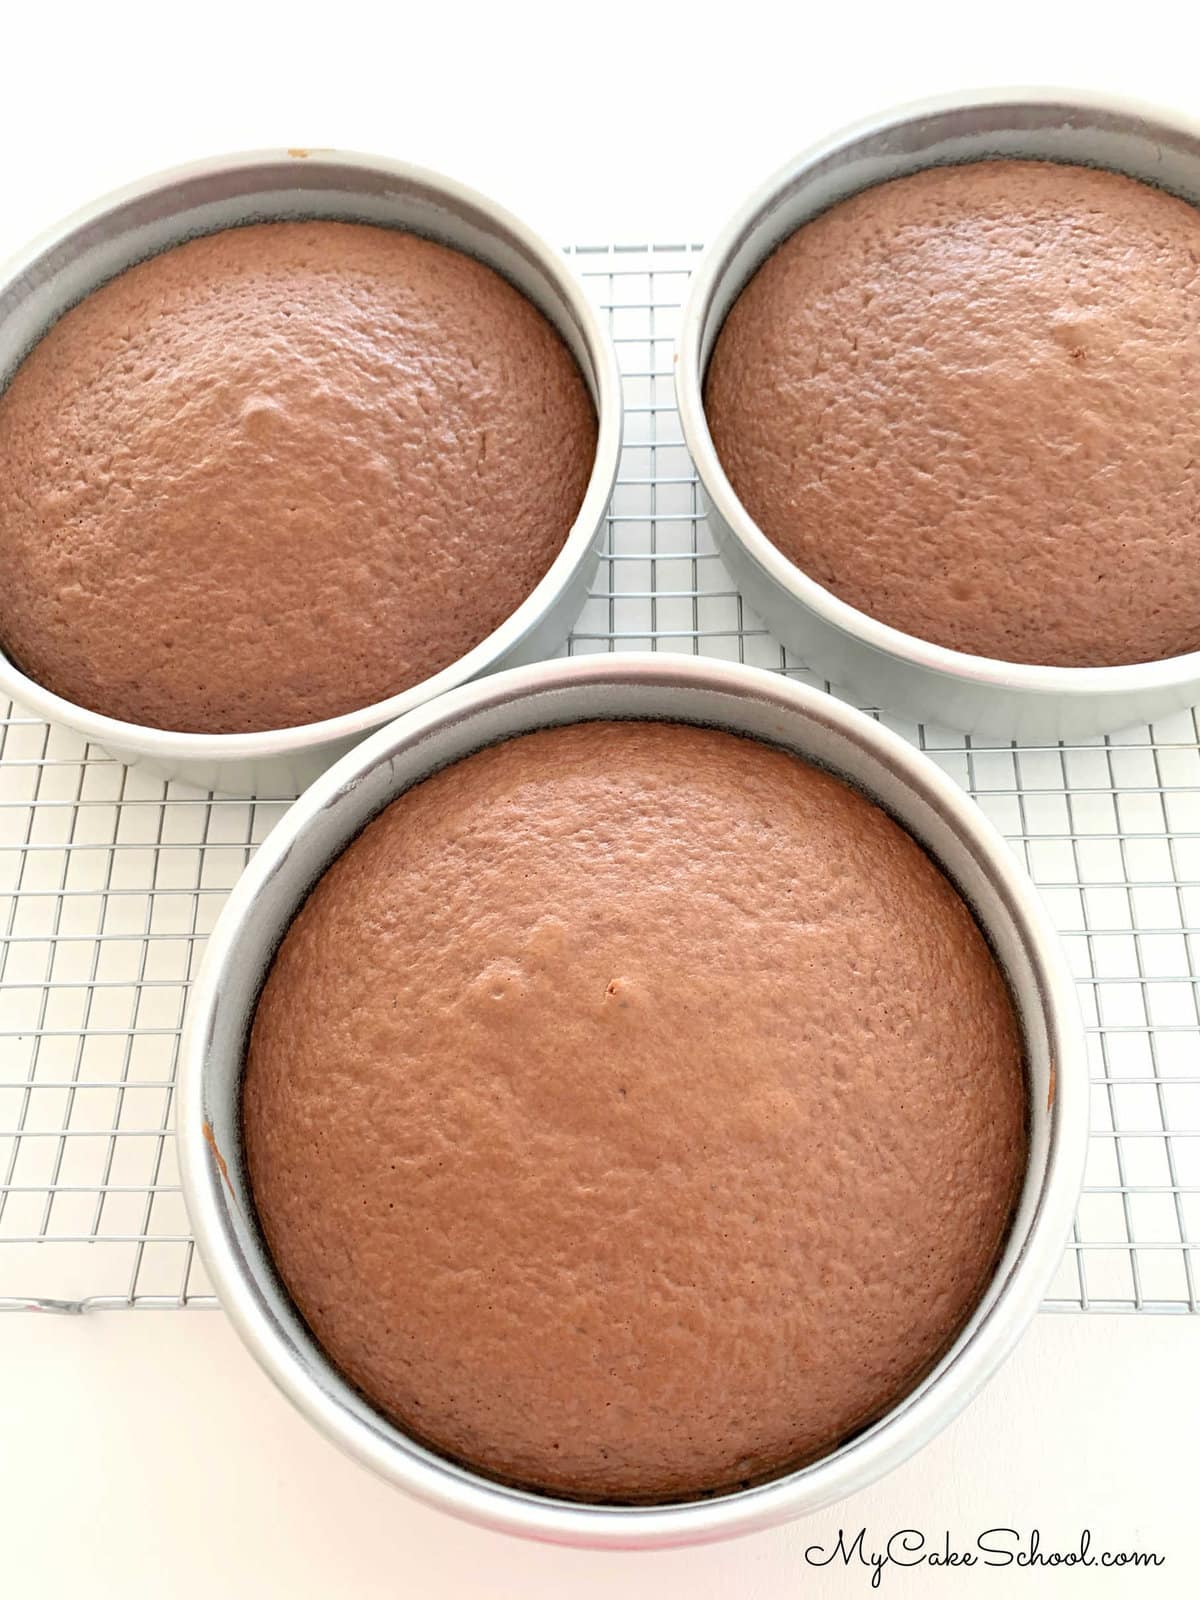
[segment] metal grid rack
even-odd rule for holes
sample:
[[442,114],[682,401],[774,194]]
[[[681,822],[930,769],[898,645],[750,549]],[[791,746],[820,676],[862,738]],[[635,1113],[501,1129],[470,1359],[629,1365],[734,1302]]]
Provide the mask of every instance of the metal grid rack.
[[[215,1304],[190,1237],[172,1142],[173,1082],[188,986],[223,898],[288,799],[231,800],[152,780],[0,700],[0,1308],[176,1307]],[[1067,942],[1089,1026],[1093,1124],[1084,1198],[1046,1310],[1197,1312],[1200,1264],[1200,730],[1193,712],[1107,740],[1041,747],[980,743],[940,728],[882,718],[920,746],[976,797],[1030,871]],[[654,648],[732,658],[819,683],[745,608],[714,550],[674,408],[671,367],[678,312],[698,246],[578,248],[569,252],[608,318],[623,361],[627,443],[598,581],[566,648],[572,653]]]

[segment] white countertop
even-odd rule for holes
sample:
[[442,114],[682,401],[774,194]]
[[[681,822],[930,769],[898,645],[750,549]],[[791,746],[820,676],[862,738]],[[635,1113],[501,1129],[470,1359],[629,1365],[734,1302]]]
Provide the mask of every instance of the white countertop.
[[[592,1596],[814,1596],[870,1593],[870,1570],[806,1565],[805,1550],[866,1527],[869,1547],[908,1526],[965,1548],[985,1528],[1041,1529],[1043,1548],[1069,1550],[1089,1527],[1095,1549],[1159,1551],[1167,1565],[1153,1571],[885,1570],[879,1592],[897,1595],[1195,1595],[1200,1579],[1196,1492],[1200,1454],[1200,1318],[1041,1316],[1002,1374],[964,1416],[912,1462],[835,1512],[727,1546],[655,1556],[605,1556],[526,1545],[454,1524],[375,1481],[328,1446],[275,1394],[217,1312],[0,1318],[0,1588],[29,1600],[83,1591],[100,1596]],[[5,19],[0,117],[0,255],[94,194],[162,166],[224,149],[311,143],[384,151],[446,170],[494,195],[560,242],[704,240],[750,186],[816,135],[887,103],[962,84],[1031,82],[1089,85],[1187,108],[1194,103],[1199,19],[1184,37],[1176,8],[1158,4],[1079,10],[1017,1],[996,12],[955,5],[857,5],[797,18],[790,39],[761,5],[432,8],[418,17],[364,5],[261,7],[215,0],[200,9],[155,6],[27,7]]]

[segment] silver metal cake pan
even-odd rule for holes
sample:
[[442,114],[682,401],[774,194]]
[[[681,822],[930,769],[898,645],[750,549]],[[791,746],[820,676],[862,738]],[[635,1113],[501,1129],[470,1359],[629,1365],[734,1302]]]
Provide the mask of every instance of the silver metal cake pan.
[[[698,472],[715,538],[739,589],[781,640],[815,668],[870,703],[974,733],[1032,743],[1083,738],[1160,718],[1200,701],[1200,652],[1144,664],[1084,669],[1013,664],[959,652],[912,637],[846,604],[791,563],[765,536],[739,501],[718,460],[703,409],[703,380],[716,337],[733,302],[764,259],[804,222],[857,191],[928,166],[994,157],[1038,158],[1100,166],[1164,187],[1193,203],[1200,203],[1200,125],[1175,115],[1098,94],[1024,89],[959,93],[884,112],[835,135],[798,157],[749,197],[708,249],[694,277],[677,344],[676,389],[683,432]],[[1102,637],[1105,618],[1096,617],[1097,634]]]
[[[699,658],[622,654],[580,658],[521,668],[453,691],[374,735],[321,777],[288,812],[259,850],[219,917],[192,995],[177,1105],[183,1185],[196,1238],[221,1302],[264,1369],[308,1418],[347,1451],[423,1500],[478,1523],[545,1540],[595,1547],[665,1547],[713,1540],[774,1524],[839,1500],[902,1461],[952,1419],[1006,1357],[1040,1302],[1062,1257],[1081,1187],[1088,1122],[1087,1068],[1076,994],[1060,943],[1028,879],[979,809],[932,761],[870,718],[833,698],[761,670]],[[944,868],[968,899],[1008,976],[1023,1026],[1031,1104],[1029,1163],[1016,1218],[993,1280],[972,1318],[933,1372],[886,1417],[823,1459],[759,1487],[703,1501],[648,1508],[592,1507],[503,1486],[435,1455],[377,1414],[326,1359],[277,1278],[255,1220],[241,1144],[240,1092],[245,1044],[262,983],[283,933],[325,868],[384,806],[433,771],[495,741],[549,725],[611,717],[678,720],[719,727],[781,745],[844,776],[890,811]]]
[[486,672],[552,655],[579,613],[596,571],[605,515],[616,477],[622,430],[621,384],[614,347],[566,259],[495,203],[448,178],[386,158],[328,150],[278,150],[217,157],[161,173],[100,199],[52,229],[0,272],[0,390],[35,343],[64,311],[125,268],[188,238],[251,221],[318,218],[371,222],[417,232],[477,257],[504,275],[550,319],[579,363],[597,410],[598,434],[595,461],[581,508],[553,565],[517,610],[475,648],[434,676],[377,704],[317,723],[274,731],[219,735],[164,731],[132,725],[70,703],[30,679],[0,652],[0,690],[44,718],[67,725],[114,756],[206,789],[292,796],[368,733],[441,692]]

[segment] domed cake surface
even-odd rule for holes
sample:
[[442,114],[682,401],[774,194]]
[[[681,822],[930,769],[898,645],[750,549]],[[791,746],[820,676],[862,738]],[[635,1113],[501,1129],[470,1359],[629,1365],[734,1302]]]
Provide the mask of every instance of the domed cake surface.
[[1177,197],[1112,172],[1041,162],[998,160],[924,170],[858,193],[800,228],[757,271],[729,312],[706,371],[705,408],[716,451],[732,487],[759,529],[803,572],[856,609],[921,640],[1011,663],[1088,667],[1155,661],[1200,649],[1200,212]]
[[1007,986],[964,901],[910,836],[860,793],[789,754],[721,731],[659,722],[588,722],[527,734],[458,761],[402,795],[374,820],[323,876],[284,937],[256,1009],[243,1086],[244,1151],[256,1209],[281,1278],[332,1362],[390,1419],[438,1451],[489,1476],[575,1499],[627,1503],[678,1501],[758,1482],[825,1453],[898,1402],[939,1359],[975,1306],[997,1261],[1026,1168],[1026,1093],[1021,1042]]
[[428,678],[479,644],[520,605],[549,569],[577,516],[591,472],[597,435],[593,406],[575,360],[542,313],[487,265],[442,245],[381,226],[317,221],[262,223],[200,237],[132,267],[69,310],[31,352],[0,399],[0,646],[29,677],[76,704],[138,725],[223,734],[303,725],[370,706]]

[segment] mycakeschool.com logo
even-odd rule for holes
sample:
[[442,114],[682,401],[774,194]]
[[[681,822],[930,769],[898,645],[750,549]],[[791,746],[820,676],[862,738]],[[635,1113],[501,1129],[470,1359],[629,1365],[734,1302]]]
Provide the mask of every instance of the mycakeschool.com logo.
[[804,1553],[807,1566],[857,1568],[868,1574],[871,1588],[880,1589],[888,1569],[962,1570],[973,1568],[1050,1569],[1084,1568],[1111,1569],[1157,1568],[1163,1566],[1166,1558],[1159,1553],[1100,1548],[1090,1529],[1082,1529],[1073,1545],[1062,1547],[1049,1545],[1037,1528],[1022,1530],[995,1526],[962,1542],[946,1531],[931,1537],[916,1529],[901,1529],[880,1540],[864,1529],[839,1530],[833,1542],[809,1544]]

